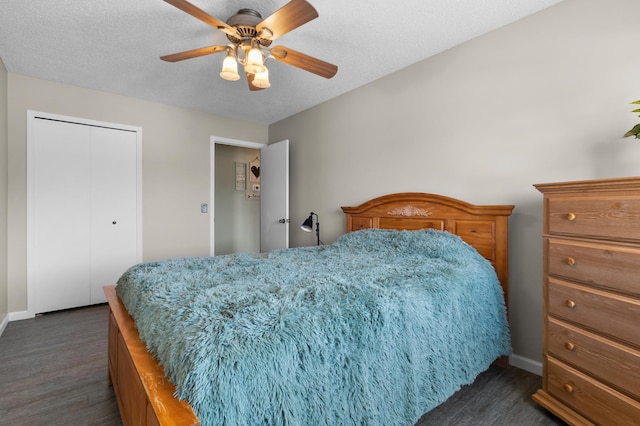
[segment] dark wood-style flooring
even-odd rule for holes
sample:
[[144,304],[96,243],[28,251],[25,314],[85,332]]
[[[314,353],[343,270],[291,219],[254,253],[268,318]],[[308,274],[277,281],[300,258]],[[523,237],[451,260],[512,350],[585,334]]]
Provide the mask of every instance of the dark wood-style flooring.
[[[115,394],[107,381],[107,305],[89,307],[47,314],[31,319],[9,323],[0,339],[0,425],[27,426],[121,425]],[[416,426],[439,425],[481,426],[486,425],[512,425],[531,426],[564,424],[531,401],[531,395],[540,385],[540,377],[513,367],[505,369],[492,367],[471,385],[463,388],[443,404],[422,417]]]

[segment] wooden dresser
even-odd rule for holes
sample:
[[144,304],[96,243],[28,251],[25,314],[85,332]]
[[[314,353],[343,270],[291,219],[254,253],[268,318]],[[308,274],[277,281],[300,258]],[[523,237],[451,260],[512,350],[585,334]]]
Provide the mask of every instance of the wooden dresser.
[[532,396],[534,400],[568,423],[574,425],[640,425],[640,177],[540,184],[534,186],[544,194],[544,219],[543,232],[544,278],[543,288],[544,306],[543,376],[542,388]]

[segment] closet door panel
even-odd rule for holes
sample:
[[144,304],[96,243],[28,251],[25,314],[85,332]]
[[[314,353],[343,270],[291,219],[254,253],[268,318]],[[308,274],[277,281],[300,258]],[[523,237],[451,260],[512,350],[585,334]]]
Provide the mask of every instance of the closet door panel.
[[92,213],[91,218],[91,303],[101,303],[107,300],[101,287],[114,284],[124,271],[135,264],[137,258],[136,205],[137,187],[136,183],[137,171],[136,132],[97,127],[92,127],[91,132],[91,179],[92,183],[91,200]]
[[35,230],[33,240],[34,244],[32,261],[35,265],[34,279],[36,288],[35,312],[44,312],[85,305],[89,304],[90,294],[87,283],[91,280],[89,244],[90,236],[87,230],[89,228],[91,207],[88,201],[91,189],[89,179],[91,163],[87,161],[90,152],[89,135],[90,131],[88,127],[62,122],[38,119],[35,123],[36,141],[32,150],[34,165],[32,188],[34,192],[32,211]]

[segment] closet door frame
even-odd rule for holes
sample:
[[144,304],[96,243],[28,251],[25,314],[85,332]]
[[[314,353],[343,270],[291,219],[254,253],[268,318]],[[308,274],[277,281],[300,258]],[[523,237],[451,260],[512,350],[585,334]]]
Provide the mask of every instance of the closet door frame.
[[90,126],[107,128],[134,132],[136,141],[136,262],[142,262],[142,140],[142,128],[134,126],[106,122],[31,110],[27,110],[27,266],[27,318],[35,317],[36,311],[36,286],[34,280],[36,272],[33,262],[34,232],[34,219],[35,215],[34,206],[34,181],[35,171],[33,159],[34,154],[35,134],[33,127],[36,120],[43,119]]

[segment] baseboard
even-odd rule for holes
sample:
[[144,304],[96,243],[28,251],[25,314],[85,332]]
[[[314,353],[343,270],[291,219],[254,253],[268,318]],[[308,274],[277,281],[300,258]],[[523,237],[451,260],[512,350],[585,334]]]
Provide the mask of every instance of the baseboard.
[[7,314],[5,314],[1,317],[0,322],[0,336],[2,335],[9,321],[9,315]]
[[513,366],[527,371],[534,374],[541,376],[542,374],[542,363],[516,354],[512,354],[509,358],[509,363]]
[[34,318],[35,316],[34,314],[27,311],[19,311],[17,312],[10,312],[8,315],[8,319],[10,322],[13,321],[28,319]]

